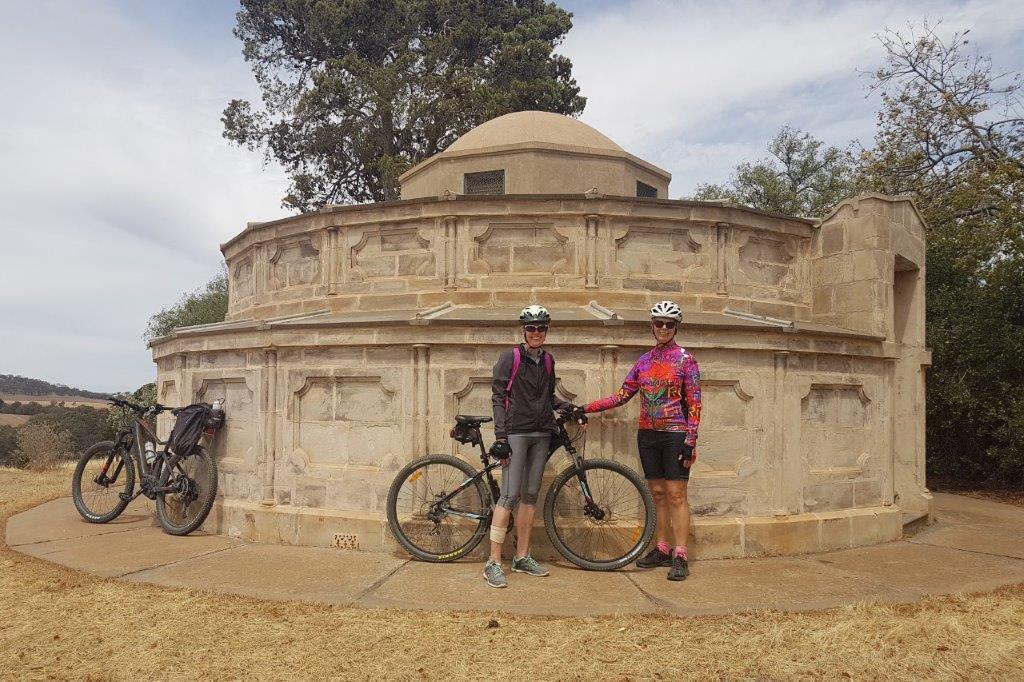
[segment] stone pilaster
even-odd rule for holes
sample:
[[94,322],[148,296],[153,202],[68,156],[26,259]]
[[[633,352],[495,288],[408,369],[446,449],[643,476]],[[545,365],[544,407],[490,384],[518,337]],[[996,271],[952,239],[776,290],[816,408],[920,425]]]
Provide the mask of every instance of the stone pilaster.
[[716,256],[714,274],[717,286],[717,294],[722,295],[726,295],[728,291],[728,280],[726,251],[730,226],[725,223],[719,223],[715,225],[716,237]]
[[585,266],[585,288],[598,288],[597,279],[598,275],[597,260],[597,233],[600,220],[600,216],[596,215],[587,215],[585,218],[585,242],[584,246]]
[[[614,392],[619,380],[617,364],[619,345],[601,345],[600,349],[600,376],[599,385],[602,398]],[[619,429],[618,425],[620,421],[614,411],[604,413],[591,428],[597,427],[596,440],[601,446],[601,455],[611,457],[615,452],[616,436]]]
[[274,493],[277,441],[277,351],[274,347],[265,351],[265,364],[266,380],[260,384],[266,389],[261,404],[264,408],[265,438],[263,445],[264,451],[264,462],[262,496],[261,504],[270,506],[275,504],[275,491]]
[[442,220],[443,225],[444,259],[444,267],[445,279],[444,286],[445,290],[452,290],[457,289],[457,267],[458,251],[457,237],[458,233],[457,226],[457,220],[455,216],[445,216]]
[[338,292],[338,280],[339,272],[338,263],[339,259],[338,248],[340,226],[332,226],[327,228],[326,233],[325,247],[327,254],[326,279],[329,295],[336,295]]
[[414,428],[413,439],[413,457],[419,457],[426,453],[428,446],[429,410],[428,377],[430,357],[429,352],[430,344],[413,344],[413,372],[414,376],[413,399]]
[[790,353],[785,351],[774,352],[774,373],[773,382],[774,404],[778,413],[772,421],[772,438],[767,460],[769,464],[769,479],[770,509],[775,516],[801,513],[803,504],[803,466],[800,453],[800,402],[804,391],[798,390],[795,397],[789,389],[789,367]]

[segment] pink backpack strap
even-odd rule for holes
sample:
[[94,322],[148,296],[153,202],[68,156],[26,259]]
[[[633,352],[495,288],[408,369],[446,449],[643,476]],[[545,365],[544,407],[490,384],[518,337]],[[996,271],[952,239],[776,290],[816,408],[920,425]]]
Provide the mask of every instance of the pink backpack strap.
[[509,397],[512,386],[521,364],[521,352],[518,345],[513,348],[513,364],[510,373],[509,379],[506,388],[506,394],[504,400],[504,404],[506,411],[508,408],[510,403],[510,399]]
[[546,352],[544,354],[545,367],[549,376],[553,375],[553,357],[550,353]]

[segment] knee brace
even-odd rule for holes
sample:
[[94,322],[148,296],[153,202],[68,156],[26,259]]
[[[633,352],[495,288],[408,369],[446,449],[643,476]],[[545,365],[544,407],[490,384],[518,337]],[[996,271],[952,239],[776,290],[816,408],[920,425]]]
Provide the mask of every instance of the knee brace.
[[490,528],[490,541],[501,544],[504,542],[507,532],[507,528],[492,525]]

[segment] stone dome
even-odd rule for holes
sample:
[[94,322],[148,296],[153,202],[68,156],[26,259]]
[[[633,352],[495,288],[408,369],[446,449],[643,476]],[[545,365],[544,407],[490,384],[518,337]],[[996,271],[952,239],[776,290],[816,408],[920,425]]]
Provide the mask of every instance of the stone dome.
[[590,126],[576,119],[555,113],[539,111],[524,111],[507,114],[486,122],[464,134],[445,150],[442,155],[453,152],[474,151],[520,144],[537,144],[579,147],[597,151],[601,150],[622,153],[623,149],[609,138]]
[[489,195],[529,194],[533,195],[598,194],[612,196],[667,198],[671,174],[625,151],[611,139],[583,122],[563,115],[540,111],[522,111],[504,115],[486,122],[467,132],[442,152],[423,161],[400,176],[401,199],[410,199],[442,196],[484,194]]

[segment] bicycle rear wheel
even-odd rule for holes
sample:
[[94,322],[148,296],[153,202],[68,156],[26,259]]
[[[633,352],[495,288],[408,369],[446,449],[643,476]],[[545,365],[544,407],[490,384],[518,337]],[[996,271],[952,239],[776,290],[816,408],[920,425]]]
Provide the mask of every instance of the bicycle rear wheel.
[[[482,540],[490,523],[491,511],[489,497],[480,478],[474,478],[478,473],[466,462],[453,456],[433,455],[414,460],[397,474],[389,491],[387,502],[387,516],[390,529],[397,541],[414,557],[430,562],[447,562],[455,560],[471,552]],[[467,486],[446,502],[440,502],[470,478],[474,479]]]
[[[552,544],[566,559],[584,569],[604,571],[618,569],[635,560],[643,551],[654,535],[656,514],[654,501],[644,480],[631,468],[607,459],[585,460],[581,467],[571,466],[559,474],[552,483],[545,500],[544,511],[545,526]],[[591,494],[589,501],[584,494],[584,481]]]
[[72,477],[72,494],[74,505],[83,519],[91,523],[106,523],[118,517],[128,505],[134,489],[135,479],[134,463],[129,453],[112,441],[102,441],[90,447],[79,459]]
[[196,446],[190,455],[179,458],[168,468],[161,472],[158,487],[174,487],[173,491],[157,493],[156,506],[158,519],[165,532],[174,535],[186,535],[197,529],[206,519],[214,503],[217,489],[217,472],[215,463],[211,455],[202,447]]

